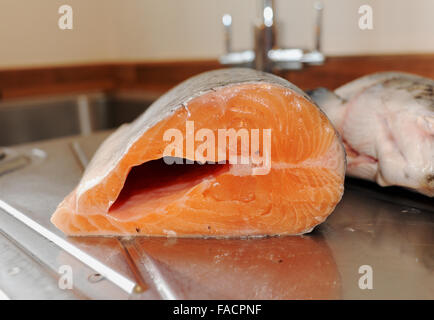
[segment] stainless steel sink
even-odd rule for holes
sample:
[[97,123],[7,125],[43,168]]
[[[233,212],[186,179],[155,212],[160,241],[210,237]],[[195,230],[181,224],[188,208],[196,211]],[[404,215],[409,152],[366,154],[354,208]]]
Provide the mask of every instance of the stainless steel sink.
[[86,134],[93,132],[117,127],[123,123],[132,121],[148,107],[157,96],[152,94],[136,94],[132,93],[114,94],[97,93],[87,93],[36,98],[31,98],[6,102],[0,102],[0,146],[7,146],[71,135]]

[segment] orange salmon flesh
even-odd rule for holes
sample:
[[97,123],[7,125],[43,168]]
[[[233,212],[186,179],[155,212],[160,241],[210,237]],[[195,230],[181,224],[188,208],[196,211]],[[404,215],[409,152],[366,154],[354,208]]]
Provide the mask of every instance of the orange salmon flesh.
[[[341,198],[344,191],[345,153],[337,133],[327,118],[314,103],[290,88],[264,81],[255,83],[242,83],[223,86],[194,97],[183,106],[178,108],[145,130],[139,131],[141,118],[130,124],[122,126],[101,145],[78,186],[59,205],[50,220],[67,235],[80,236],[98,235],[111,236],[128,236],[235,237],[303,234],[310,231],[330,215]],[[172,142],[163,140],[164,131],[172,128],[180,130],[186,136],[186,121],[194,121],[195,129],[208,128],[218,135],[218,130],[223,128],[271,129],[271,167],[267,175],[253,175],[248,164],[166,164],[163,160],[163,151]],[[185,144],[182,157],[186,158]]]

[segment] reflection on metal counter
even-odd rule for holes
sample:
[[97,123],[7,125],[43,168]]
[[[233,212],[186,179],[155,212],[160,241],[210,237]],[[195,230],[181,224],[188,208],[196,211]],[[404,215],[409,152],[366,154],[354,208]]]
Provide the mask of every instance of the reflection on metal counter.
[[[226,298],[249,299],[273,298],[280,299],[308,298],[353,299],[434,299],[434,204],[404,191],[376,189],[374,185],[351,180],[347,182],[344,198],[326,222],[309,234],[303,236],[245,240],[120,238],[67,238],[49,222],[50,216],[61,199],[75,186],[82,174],[84,157],[89,159],[108,132],[102,132],[85,137],[72,137],[9,148],[17,154],[32,154],[37,149],[44,157],[33,157],[28,165],[0,176],[0,231],[10,242],[7,246],[13,246],[26,253],[25,258],[18,255],[6,261],[9,268],[22,266],[20,259],[30,259],[41,267],[35,269],[39,277],[27,277],[35,297],[61,298],[64,292],[39,286],[38,278],[57,277],[59,266],[70,265],[74,273],[74,293],[71,298],[187,299],[198,298]],[[0,275],[0,289],[9,297],[29,297],[29,293],[18,286],[11,286],[6,277]],[[373,289],[360,289],[359,282],[364,273],[359,273],[360,266],[371,266]],[[73,152],[79,148],[80,158]]]

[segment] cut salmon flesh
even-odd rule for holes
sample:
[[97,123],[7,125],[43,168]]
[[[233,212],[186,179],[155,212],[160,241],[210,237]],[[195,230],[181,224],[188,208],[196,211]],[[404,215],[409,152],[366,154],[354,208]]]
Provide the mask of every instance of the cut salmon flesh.
[[[204,73],[184,81],[157,100],[134,122],[122,126],[104,141],[89,164],[78,186],[59,204],[50,221],[66,234],[77,236],[100,235],[112,236],[125,235],[196,237],[234,237],[302,234],[310,231],[328,217],[342,197],[345,168],[345,152],[337,132],[324,114],[302,91],[287,81],[276,76],[248,69],[225,69]],[[197,142],[197,134],[202,128],[218,137],[221,129],[239,131],[243,129],[262,132],[258,145],[248,144],[249,156],[244,162],[230,162],[232,154],[238,159],[243,157],[241,135],[235,142],[213,147],[202,153],[197,151],[210,137]],[[182,144],[176,144],[165,136],[169,130],[178,130],[182,135]],[[252,160],[255,156],[269,159],[268,170],[258,171],[258,164]],[[196,134],[196,153],[189,152],[189,137],[191,124]],[[184,163],[168,164],[166,151],[170,146],[174,150],[170,155]],[[263,148],[266,143],[265,132],[269,128],[270,150]],[[215,154],[222,155],[216,160]],[[199,162],[197,154],[202,156]]]

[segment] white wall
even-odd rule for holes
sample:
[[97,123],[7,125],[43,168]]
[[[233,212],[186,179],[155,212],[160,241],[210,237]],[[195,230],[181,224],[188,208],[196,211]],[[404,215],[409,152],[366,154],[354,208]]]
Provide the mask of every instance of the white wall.
[[[223,52],[223,40],[221,22],[222,13],[231,13],[234,20],[234,47],[243,49],[253,47],[253,23],[259,18],[258,0],[56,0],[0,0],[0,67],[10,67],[36,65],[115,61],[214,58]],[[434,52],[434,0],[325,0],[323,50],[330,55],[378,53]],[[279,39],[282,46],[311,46],[313,38],[313,0],[276,0],[277,15],[280,22]],[[57,28],[58,8],[62,4],[70,4],[74,10],[74,31],[62,31]],[[358,7],[363,4],[370,4],[374,10],[374,30],[361,31],[358,27]]]

